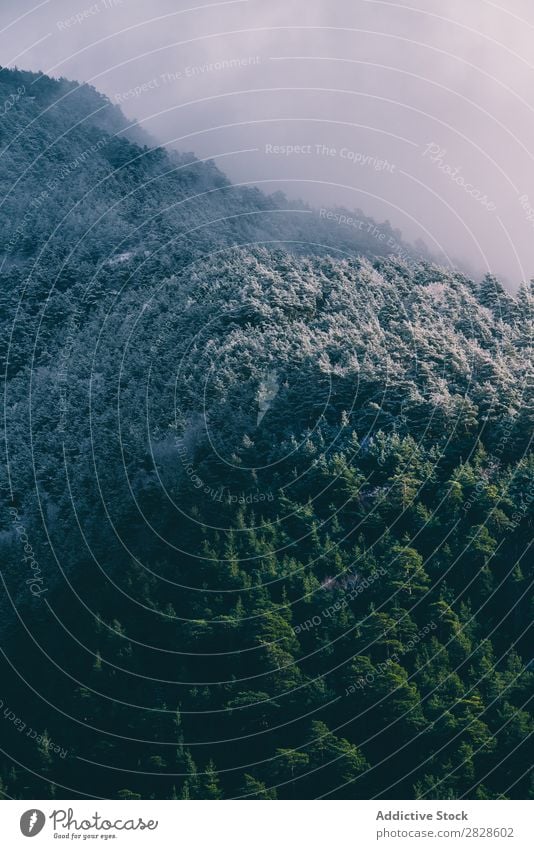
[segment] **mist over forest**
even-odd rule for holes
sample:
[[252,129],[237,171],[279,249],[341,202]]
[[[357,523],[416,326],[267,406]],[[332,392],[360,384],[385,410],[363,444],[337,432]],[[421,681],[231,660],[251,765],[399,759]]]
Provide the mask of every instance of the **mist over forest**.
[[534,21],[530,0],[514,0],[498,5],[487,0],[413,3],[372,0],[295,0],[291,1],[231,0],[215,3],[156,0],[149,8],[140,0],[100,0],[72,5],[71,0],[54,0],[34,6],[32,0],[3,0],[0,11],[0,50],[5,67],[19,66],[92,84],[163,145],[204,158],[213,156],[232,181],[259,186],[269,194],[279,190],[316,207],[359,209],[379,221],[389,220],[413,244],[420,238],[441,262],[481,278],[485,272],[497,274],[513,292],[534,275],[534,196],[532,138],[534,132],[531,46]]
[[[138,5],[103,0],[80,11],[61,1],[35,8],[25,50],[10,2],[0,12],[0,47],[15,58],[0,68],[0,316],[4,393],[0,536],[0,793],[4,799],[229,800],[365,799],[494,800],[532,798],[532,494],[534,485],[531,250],[524,114],[525,39],[519,38],[497,84],[486,68],[505,54],[518,19],[486,4],[475,34],[469,12],[455,2],[440,16],[387,3],[338,4],[325,24],[323,3],[259,9],[252,1],[195,11],[205,23],[165,1],[153,4],[149,22]],[[424,75],[419,52],[440,55],[445,34],[453,32],[458,64],[429,62],[427,70],[457,78],[454,92]],[[519,128],[507,173],[500,171],[499,155],[517,120]],[[499,111],[512,84],[518,108],[501,128]],[[479,117],[496,86],[503,92],[485,119]],[[160,39],[179,44],[179,58],[171,60]],[[344,71],[322,71],[328,52]],[[366,29],[381,24],[380,50],[374,43]],[[479,75],[464,70],[466,50]],[[456,120],[445,128],[449,99]],[[492,127],[482,151],[478,135]]]

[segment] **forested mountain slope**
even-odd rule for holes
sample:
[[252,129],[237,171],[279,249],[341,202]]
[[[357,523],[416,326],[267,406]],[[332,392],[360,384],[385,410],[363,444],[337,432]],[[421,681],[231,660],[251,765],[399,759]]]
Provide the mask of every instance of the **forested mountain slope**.
[[[532,289],[524,285],[514,298],[491,275],[478,283],[426,261],[375,256],[362,245],[329,242],[320,219],[304,207],[288,218],[281,199],[230,186],[214,166],[135,146],[119,113],[90,90],[45,79],[43,93],[20,102],[26,123],[62,90],[67,96],[27,135],[28,150],[2,136],[0,163],[6,227],[2,320],[6,333],[5,441],[6,469],[1,534],[4,721],[0,725],[2,792],[18,798],[70,797],[245,798],[522,798],[530,791],[531,607],[532,556]],[[18,239],[12,240],[31,193],[105,133],[107,141],[61,182]],[[32,148],[47,149],[48,153],[32,166]],[[3,84],[12,85],[17,75],[1,71]],[[98,121],[81,116],[101,105]],[[46,248],[51,222],[61,226]],[[67,129],[68,151],[56,140]],[[30,168],[17,187],[12,178]]]
[[130,126],[118,107],[91,87],[28,72],[0,69],[0,103],[4,104],[0,130],[0,256],[8,266],[31,268],[27,261],[37,259],[36,277],[53,271],[58,277],[56,284],[62,289],[87,278],[98,264],[130,254],[144,258],[148,270],[182,267],[190,257],[217,246],[260,240],[281,240],[318,249],[320,245],[370,256],[402,252],[412,257],[419,256],[387,222],[378,224],[358,210],[352,213],[363,226],[333,224],[301,202],[290,202],[279,192],[268,197],[256,188],[233,186],[212,161],[200,162],[191,154],[181,155],[156,146],[137,125]]

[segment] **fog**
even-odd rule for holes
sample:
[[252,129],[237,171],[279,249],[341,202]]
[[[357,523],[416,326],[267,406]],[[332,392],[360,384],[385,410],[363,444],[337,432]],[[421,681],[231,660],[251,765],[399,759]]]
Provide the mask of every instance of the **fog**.
[[534,72],[531,47],[534,36],[534,10],[529,0],[506,0],[506,7],[488,0],[408,0],[404,3],[363,0],[239,0],[207,3],[191,0],[95,0],[50,0],[38,3],[21,0],[2,0],[0,11],[1,63],[88,82],[106,94],[161,143],[205,157],[213,157],[233,181],[259,184],[267,193],[282,190],[290,197],[301,197],[317,206],[342,205],[391,222],[411,241],[421,237],[432,251],[441,252],[452,263],[467,262],[477,274],[491,269],[515,288],[534,274]]

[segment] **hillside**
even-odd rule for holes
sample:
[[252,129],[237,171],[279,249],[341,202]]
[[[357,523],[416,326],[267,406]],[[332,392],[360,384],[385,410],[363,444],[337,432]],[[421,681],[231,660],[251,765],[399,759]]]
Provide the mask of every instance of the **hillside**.
[[[336,214],[360,219],[363,227],[333,223],[300,202],[290,202],[280,193],[268,197],[255,188],[232,186],[213,161],[200,162],[191,154],[182,155],[159,148],[137,125],[129,126],[120,109],[91,87],[28,72],[0,69],[0,102],[6,104],[0,125],[1,255],[9,267],[38,258],[38,269],[57,272],[59,287],[71,285],[88,263],[94,266],[131,252],[136,256],[150,255],[147,263],[150,269],[167,262],[182,265],[192,256],[221,245],[277,240],[309,244],[374,256],[380,253],[402,252],[414,258],[417,254],[387,222],[379,224],[359,211],[338,210]],[[164,248],[165,259],[159,253]]]
[[[523,286],[514,297],[491,275],[479,283],[425,260],[403,245],[402,256],[375,256],[376,238],[359,244],[347,228],[334,230],[308,207],[246,188],[232,187],[215,165],[138,144],[118,110],[90,88],[3,69],[1,86],[28,88],[0,125],[3,249],[2,327],[6,330],[5,442],[7,471],[1,527],[3,684],[8,720],[0,724],[0,791],[15,798],[94,797],[115,798],[525,798],[531,791],[527,739],[532,730],[530,652],[532,557],[532,287]],[[15,733],[17,720],[36,731],[34,739]]]

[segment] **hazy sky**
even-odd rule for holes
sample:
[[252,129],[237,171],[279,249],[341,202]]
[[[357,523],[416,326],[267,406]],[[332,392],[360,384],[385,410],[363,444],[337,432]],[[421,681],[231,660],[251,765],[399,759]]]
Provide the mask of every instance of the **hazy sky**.
[[390,221],[411,239],[421,236],[431,249],[442,248],[450,258],[461,257],[478,269],[490,269],[506,276],[513,286],[534,274],[534,10],[533,0],[403,0],[238,0],[208,3],[197,0],[39,0],[0,0],[0,62],[93,83],[162,142],[203,157],[212,156],[233,180],[258,183],[267,191],[284,190],[290,197],[300,196],[319,206],[338,203]]

